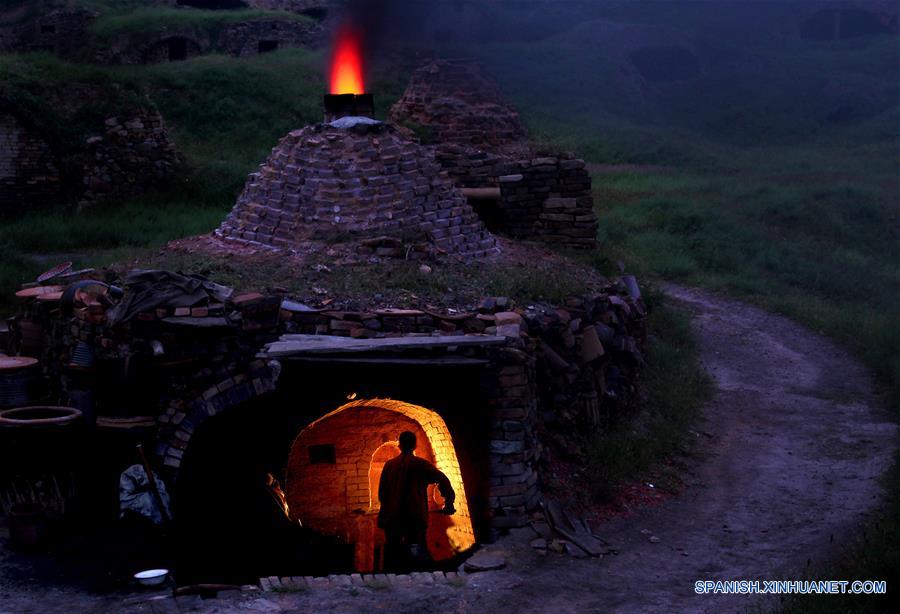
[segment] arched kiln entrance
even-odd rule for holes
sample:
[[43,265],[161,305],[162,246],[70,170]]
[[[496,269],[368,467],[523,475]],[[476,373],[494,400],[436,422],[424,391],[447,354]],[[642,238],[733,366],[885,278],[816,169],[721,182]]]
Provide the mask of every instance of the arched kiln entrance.
[[[448,477],[457,495],[456,503],[457,513],[450,517],[435,513],[430,516],[427,538],[429,552],[436,561],[446,560],[474,545],[474,534],[465,490],[451,435],[443,419],[436,413],[426,408],[391,399],[371,399],[350,402],[322,417],[302,430],[292,445],[286,470],[286,495],[292,518],[300,520],[305,527],[324,534],[334,535],[355,547],[355,568],[363,572],[380,569],[384,535],[377,527],[377,483],[383,463],[397,453],[396,440],[400,432],[408,430],[416,434],[418,442],[416,455],[430,461]],[[431,493],[430,508],[434,511],[440,510],[439,498]]]

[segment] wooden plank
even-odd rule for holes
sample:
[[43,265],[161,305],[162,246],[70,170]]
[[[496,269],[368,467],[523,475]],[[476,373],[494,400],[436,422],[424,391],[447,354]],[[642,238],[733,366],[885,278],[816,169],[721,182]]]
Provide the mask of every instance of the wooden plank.
[[562,508],[557,502],[549,502],[545,507],[545,515],[551,528],[571,542],[576,546],[591,556],[601,556],[604,550],[603,544],[591,534],[587,533],[584,525],[574,521]]
[[485,346],[503,345],[507,343],[506,337],[491,335],[474,335],[378,338],[374,339],[357,339],[346,337],[323,335],[283,335],[280,340],[266,346],[265,353],[271,357],[312,354],[359,353],[413,349]]
[[482,366],[490,363],[486,360],[463,357],[450,356],[431,358],[390,358],[380,357],[360,358],[338,357],[326,355],[324,356],[295,356],[286,358],[293,362],[338,364],[377,365],[427,366],[443,367],[466,366]]

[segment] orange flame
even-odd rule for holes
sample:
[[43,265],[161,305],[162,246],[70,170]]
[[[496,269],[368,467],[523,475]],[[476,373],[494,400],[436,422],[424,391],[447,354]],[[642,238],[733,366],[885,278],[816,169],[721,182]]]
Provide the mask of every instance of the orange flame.
[[334,50],[331,68],[330,88],[331,94],[364,94],[361,36],[353,29],[349,27],[344,27],[339,30]]

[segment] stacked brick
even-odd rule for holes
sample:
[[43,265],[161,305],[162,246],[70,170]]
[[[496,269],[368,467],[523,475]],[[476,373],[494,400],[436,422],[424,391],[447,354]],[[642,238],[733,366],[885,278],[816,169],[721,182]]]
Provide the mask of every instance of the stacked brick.
[[522,164],[511,158],[458,144],[448,143],[435,148],[435,156],[447,172],[449,176],[458,186],[475,188],[499,185],[499,177],[518,173]]
[[526,134],[513,107],[503,101],[499,88],[475,63],[467,60],[437,60],[415,71],[403,96],[391,109],[391,120],[410,128],[434,145],[435,155],[456,185],[466,188],[500,187],[500,200],[494,204],[482,203],[482,207],[497,207],[499,211],[485,212],[486,218],[493,220],[492,229],[515,238],[536,240],[566,247],[590,248],[595,246],[598,222],[594,212],[590,178],[583,161],[568,155],[535,154],[525,141]]
[[306,309],[302,311],[292,311],[285,309],[281,312],[286,332],[304,334],[317,334],[358,338],[369,338],[392,337],[407,335],[458,334],[495,334],[498,330],[493,314],[472,312],[451,314],[431,312],[419,310],[403,310],[395,309],[364,311],[339,311],[323,309]]
[[422,127],[430,131],[430,139],[441,145],[454,144],[494,151],[521,142],[526,135],[516,110],[504,100],[497,85],[475,61],[463,59],[447,59],[434,61],[416,70],[411,77],[409,86],[391,110],[390,117],[395,123]]
[[[112,324],[106,319],[109,303],[94,301],[76,305],[71,316],[61,316],[58,301],[33,300],[22,305],[18,320],[40,328],[44,336],[40,353],[45,375],[52,384],[52,392],[83,410],[89,422],[98,414],[120,416],[125,406],[131,412],[155,417],[157,424],[157,456],[173,475],[180,466],[182,456],[196,427],[217,413],[274,389],[279,370],[277,365],[256,358],[259,348],[278,337],[278,299],[274,301],[258,295],[241,295],[224,304],[207,302],[190,307],[161,306],[138,314],[127,322]],[[140,377],[129,386],[130,401],[122,407],[121,397],[104,404],[110,389],[118,389],[123,383],[85,379],[85,373],[101,364],[135,365],[152,356],[154,351],[160,353],[154,360],[160,370],[160,386]],[[91,355],[91,365],[77,364],[79,352]]]
[[523,343],[518,347],[510,347],[499,350],[488,371],[487,379],[493,384],[489,389],[489,405],[491,413],[489,504],[492,510],[491,524],[496,528],[520,527],[526,525],[530,519],[528,513],[537,508],[541,497],[537,466],[541,457],[541,447],[536,436],[539,418],[534,355],[530,344]]
[[51,146],[34,130],[29,128],[13,115],[0,113],[0,213],[20,213],[36,205],[47,203],[60,196],[60,174]]
[[139,114],[126,119],[112,117],[105,120],[105,131],[103,135],[89,138],[86,143],[87,149],[86,162],[83,175],[84,191],[81,204],[88,204],[102,200],[125,197],[139,193],[150,187],[171,179],[182,164],[182,159],[169,135],[161,115],[156,110],[143,110]]
[[309,241],[363,241],[384,237],[415,247],[410,253],[426,251],[468,258],[485,256],[497,252],[496,242],[466,200],[443,173],[430,151],[405,137],[388,125],[377,123],[341,128],[326,124],[313,125],[293,132],[282,139],[259,170],[251,175],[235,206],[215,234],[225,239],[280,248],[296,248]]
[[595,246],[598,227],[598,220],[593,208],[593,197],[591,191],[591,180],[583,160],[558,156],[546,156],[519,163],[518,172],[498,177],[501,194],[499,205],[504,231],[514,238],[537,239],[547,243],[580,248],[591,248]]

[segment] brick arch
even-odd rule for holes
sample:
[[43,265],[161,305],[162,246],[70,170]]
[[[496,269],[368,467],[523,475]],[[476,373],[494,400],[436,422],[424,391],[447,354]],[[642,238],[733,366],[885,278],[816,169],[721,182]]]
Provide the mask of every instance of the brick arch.
[[158,418],[159,428],[156,452],[168,476],[174,480],[177,476],[184,454],[196,429],[212,417],[222,412],[243,404],[257,397],[275,390],[281,367],[277,361],[269,361],[255,360],[243,370],[231,373],[229,377],[222,379],[203,390],[192,391],[189,397],[179,396],[168,402],[165,412]]
[[428,533],[429,551],[436,560],[447,559],[475,544],[474,535],[465,489],[451,435],[443,419],[435,412],[423,407],[391,399],[370,399],[350,402],[318,419],[302,430],[292,445],[286,470],[285,489],[292,517],[319,532],[337,536],[347,543],[356,544],[356,568],[361,571],[369,571],[378,566],[373,553],[383,541],[383,535],[375,527],[377,507],[373,505],[370,481],[374,455],[384,444],[395,441],[400,431],[409,430],[415,433],[419,443],[415,454],[434,463],[449,479],[457,495],[456,503],[457,513],[450,517],[431,514]]

